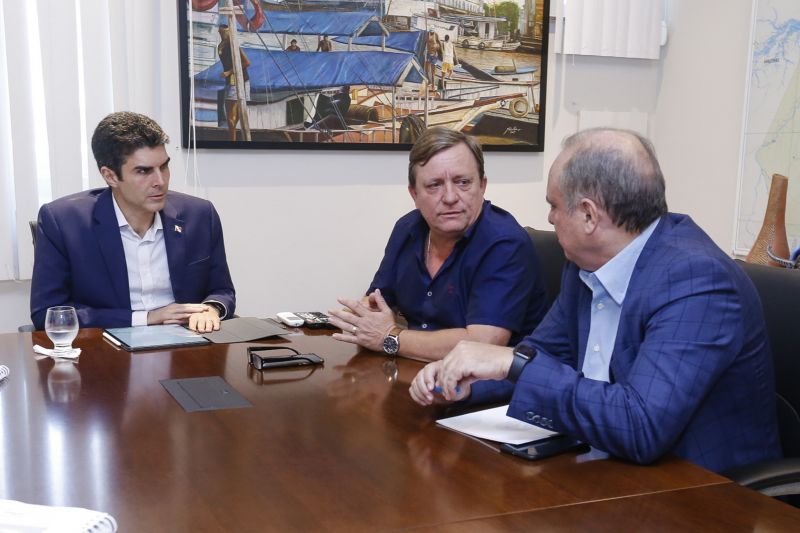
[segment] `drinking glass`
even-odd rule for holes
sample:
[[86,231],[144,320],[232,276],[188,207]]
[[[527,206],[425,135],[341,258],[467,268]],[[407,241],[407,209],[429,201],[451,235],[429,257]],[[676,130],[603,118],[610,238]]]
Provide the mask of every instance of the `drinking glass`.
[[79,325],[76,312],[73,306],[56,306],[48,309],[46,314],[45,327],[46,334],[54,344],[54,353],[61,353],[72,351],[72,343],[78,333]]

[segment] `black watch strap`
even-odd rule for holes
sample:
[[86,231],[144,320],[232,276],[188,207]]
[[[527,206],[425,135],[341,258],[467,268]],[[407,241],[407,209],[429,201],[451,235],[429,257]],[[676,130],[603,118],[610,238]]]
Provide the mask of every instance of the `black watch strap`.
[[535,349],[528,345],[524,344],[519,344],[514,348],[513,355],[513,360],[511,366],[507,375],[507,379],[513,383],[515,383],[521,374],[525,366],[535,357],[536,353]]

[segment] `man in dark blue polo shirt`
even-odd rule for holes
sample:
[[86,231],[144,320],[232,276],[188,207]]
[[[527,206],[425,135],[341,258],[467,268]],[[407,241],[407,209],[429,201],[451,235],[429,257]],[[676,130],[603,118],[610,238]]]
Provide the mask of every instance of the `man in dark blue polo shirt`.
[[[342,329],[334,338],[388,354],[431,360],[440,359],[461,340],[471,340],[500,345],[513,345],[536,327],[546,311],[545,293],[537,258],[531,240],[512,215],[483,199],[487,182],[481,145],[473,138],[446,128],[430,128],[420,137],[409,155],[409,191],[417,208],[396,223],[386,248],[385,255],[365,297],[361,300],[339,299],[346,309],[330,311],[332,323]],[[398,325],[395,311],[402,314],[408,328]]]

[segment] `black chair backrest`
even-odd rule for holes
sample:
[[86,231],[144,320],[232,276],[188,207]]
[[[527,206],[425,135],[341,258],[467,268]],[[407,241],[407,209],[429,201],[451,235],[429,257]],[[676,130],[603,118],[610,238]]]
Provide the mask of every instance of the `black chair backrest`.
[[35,248],[37,234],[38,224],[39,223],[35,220],[31,221],[29,221],[29,225],[32,237],[32,242]]
[[[38,224],[37,220],[29,221],[29,225],[31,233],[33,246],[35,247],[37,234]],[[35,331],[34,325],[30,324],[26,324],[18,327],[18,332],[30,332]]]
[[542,269],[542,273],[546,288],[549,308],[560,292],[561,275],[566,259],[554,231],[537,230],[530,227],[525,228],[532,240]]
[[786,457],[800,457],[800,383],[800,335],[796,335],[800,326],[800,271],[736,261],[753,281],[760,297],[773,358],[776,380],[776,394],[779,428],[782,447]]

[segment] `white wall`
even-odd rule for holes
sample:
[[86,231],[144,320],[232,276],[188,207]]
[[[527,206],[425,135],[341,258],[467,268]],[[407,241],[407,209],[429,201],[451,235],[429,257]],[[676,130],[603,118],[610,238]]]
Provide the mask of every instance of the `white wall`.
[[29,310],[30,280],[26,281],[0,281],[0,306],[4,311],[0,315],[0,333],[15,332],[19,326],[30,323]]
[[[173,156],[172,188],[207,197],[215,204],[223,220],[228,258],[238,295],[239,315],[266,316],[282,310],[325,310],[335,305],[336,296],[359,296],[368,285],[382,255],[383,248],[394,221],[413,206],[405,187],[407,153],[384,152],[202,150],[198,152],[199,186],[184,178],[186,152],[177,146],[180,132],[176,54],[166,54],[150,83],[159,83],[162,104],[155,109],[139,109],[156,117],[174,140],[169,150]],[[668,198],[672,210],[691,213],[725,250],[731,250],[738,159],[750,9],[750,2],[672,0],[670,41],[660,62],[654,61],[551,55],[548,85],[546,151],[542,154],[487,153],[488,199],[512,212],[521,224],[546,228],[547,207],[544,199],[546,172],[559,150],[560,139],[579,128],[580,111],[643,112],[649,116],[649,132],[655,142],[667,179]],[[27,318],[28,284],[0,283],[0,331],[12,331]],[[163,35],[161,43],[174,43],[176,38]],[[725,25],[718,22],[724,12]]]
[[742,130],[752,5],[752,0],[670,0],[670,35],[662,63],[662,78],[659,89],[654,140],[667,181],[668,204],[671,210],[688,213],[727,252],[733,251],[737,185]]

